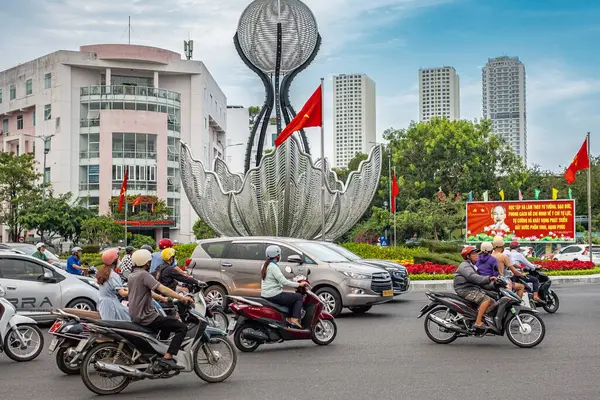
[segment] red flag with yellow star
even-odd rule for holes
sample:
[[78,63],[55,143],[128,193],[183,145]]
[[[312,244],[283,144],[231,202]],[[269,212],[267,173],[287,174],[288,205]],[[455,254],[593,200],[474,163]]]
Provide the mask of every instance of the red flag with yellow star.
[[322,90],[320,85],[317,90],[313,93],[307,102],[294,118],[282,131],[277,137],[275,141],[276,148],[284,142],[295,132],[308,127],[318,127],[322,125]]
[[126,195],[128,176],[128,168],[126,168],[120,193],[119,203],[118,207],[118,211],[121,212],[122,210]]
[[572,184],[576,179],[576,172],[585,169],[590,168],[590,163],[588,149],[588,142],[587,137],[586,139],[578,152],[570,165],[564,174],[565,179],[568,184]]

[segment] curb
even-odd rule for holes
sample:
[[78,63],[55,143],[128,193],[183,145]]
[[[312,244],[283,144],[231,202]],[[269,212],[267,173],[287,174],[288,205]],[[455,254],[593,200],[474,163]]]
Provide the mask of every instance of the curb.
[[[436,291],[449,291],[453,292],[453,280],[423,280],[421,281],[411,281],[410,286],[410,290],[413,292],[424,292],[429,290]],[[550,276],[553,286],[559,286],[575,284],[589,284],[600,283],[600,274],[594,274],[596,275],[578,276]]]

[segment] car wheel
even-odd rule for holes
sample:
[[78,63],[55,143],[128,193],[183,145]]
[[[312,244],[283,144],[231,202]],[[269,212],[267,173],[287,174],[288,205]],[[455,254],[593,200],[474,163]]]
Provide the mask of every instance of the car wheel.
[[222,286],[218,285],[211,285],[204,290],[204,294],[207,304],[214,304],[220,307],[225,311],[227,310],[228,301],[227,300],[227,292]]
[[349,307],[350,311],[351,311],[356,314],[363,314],[369,311],[372,307],[373,306],[359,306],[357,307]]
[[91,300],[83,298],[77,298],[68,303],[66,308],[72,308],[81,310],[86,311],[96,311],[96,306]]
[[342,303],[341,298],[339,294],[335,289],[328,287],[322,287],[314,293],[321,299],[324,304],[325,311],[335,317],[340,316],[342,309]]

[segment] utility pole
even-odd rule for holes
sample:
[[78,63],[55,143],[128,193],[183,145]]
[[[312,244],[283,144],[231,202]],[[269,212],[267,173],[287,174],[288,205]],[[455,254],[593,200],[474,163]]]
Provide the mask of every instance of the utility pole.
[[51,148],[51,138],[55,136],[54,134],[50,135],[46,135],[38,136],[26,134],[25,135],[33,138],[42,140],[44,144],[43,167],[43,181],[42,196],[42,200],[45,200],[46,196],[46,188],[48,184],[46,174],[47,155]]
[[129,15],[128,24],[128,43],[130,46],[131,42],[131,18]]

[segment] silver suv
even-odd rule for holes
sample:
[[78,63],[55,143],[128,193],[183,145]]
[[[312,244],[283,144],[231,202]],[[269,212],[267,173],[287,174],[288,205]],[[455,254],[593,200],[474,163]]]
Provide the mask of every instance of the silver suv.
[[314,291],[323,301],[328,312],[335,316],[339,315],[344,307],[356,313],[365,313],[374,305],[384,303],[393,299],[392,281],[389,273],[378,268],[351,262],[320,242],[300,239],[265,237],[241,237],[200,240],[191,258],[196,265],[194,272],[195,277],[208,283],[205,294],[210,300],[222,305],[227,306],[227,295],[260,296],[261,285],[260,270],[265,260],[265,250],[268,245],[278,245],[282,250],[282,257],[279,265],[286,278],[291,279],[291,275],[285,271],[285,267],[301,264],[309,266],[311,272],[310,281]]
[[91,278],[69,274],[60,268],[39,260],[30,256],[8,251],[0,251],[0,284],[6,289],[6,299],[12,303],[20,314],[28,315],[37,320],[50,320],[54,318],[49,312],[61,308],[74,308],[95,311],[99,293],[97,282]]

